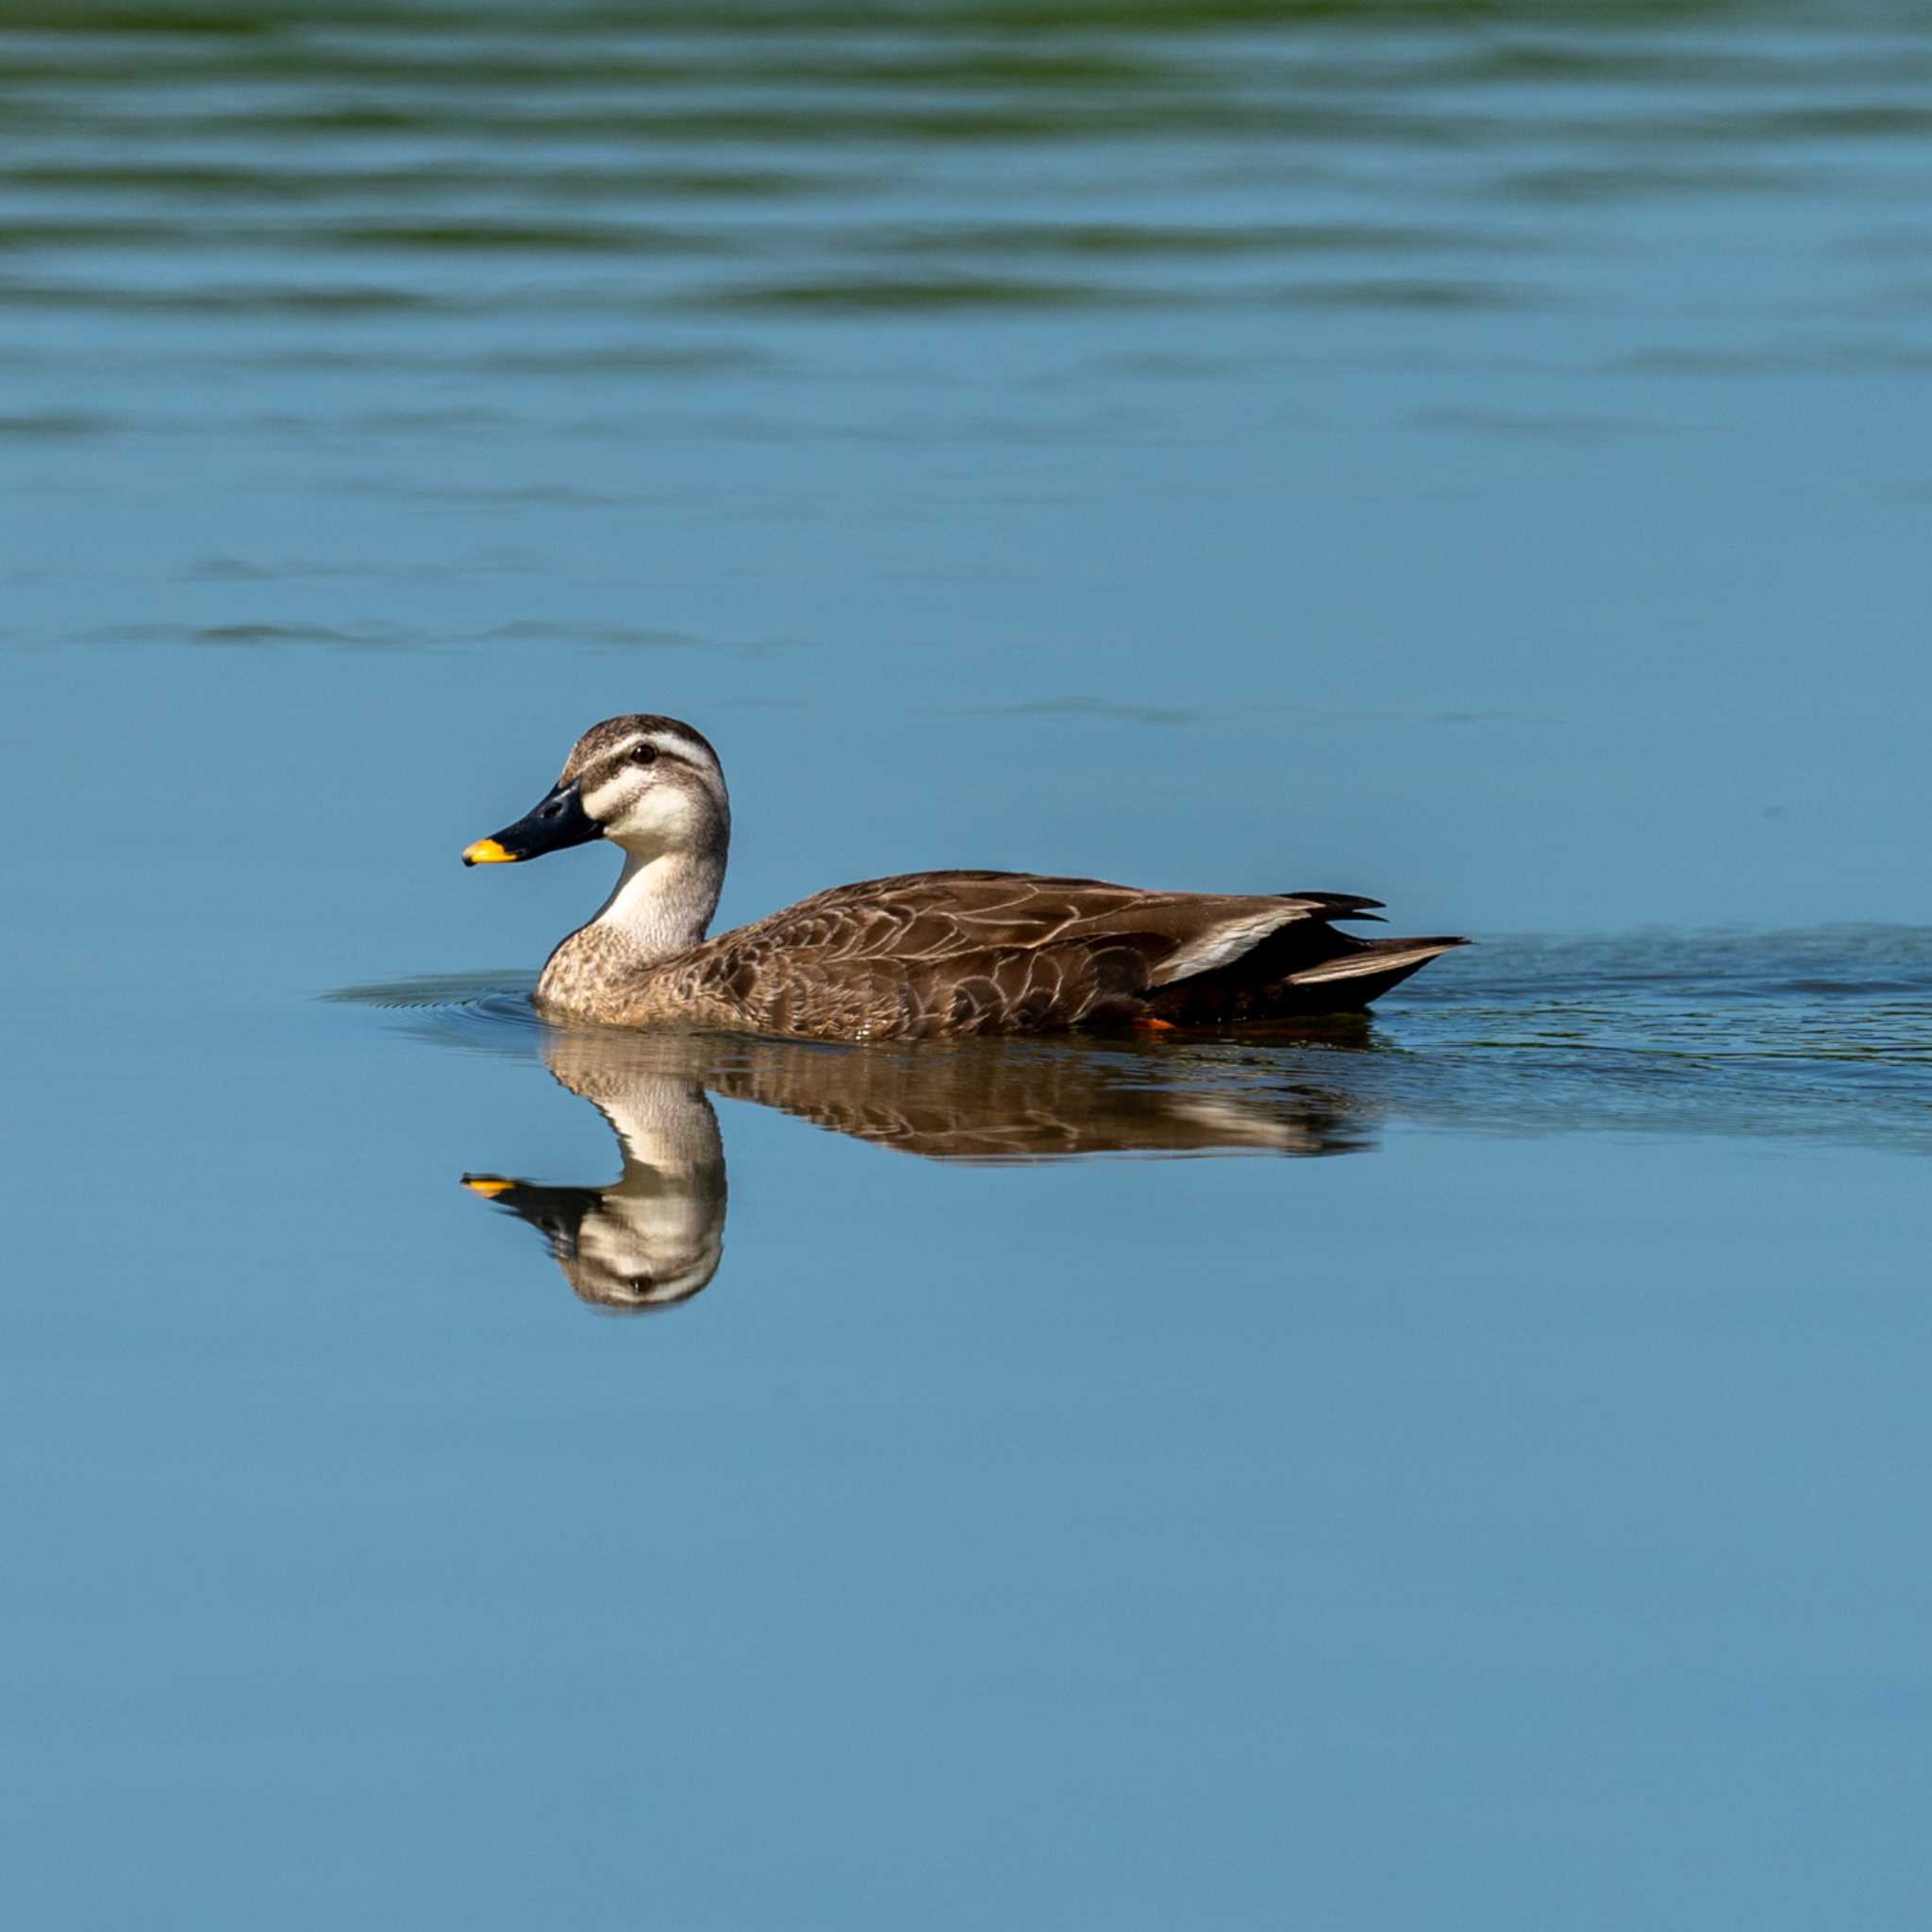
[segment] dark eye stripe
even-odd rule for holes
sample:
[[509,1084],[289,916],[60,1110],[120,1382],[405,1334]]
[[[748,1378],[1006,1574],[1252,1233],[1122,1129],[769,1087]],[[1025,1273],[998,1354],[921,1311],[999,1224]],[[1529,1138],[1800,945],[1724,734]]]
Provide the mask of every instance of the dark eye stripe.
[[587,781],[596,783],[628,769],[640,769],[631,757],[640,742],[651,743],[655,750],[654,763],[673,762],[691,767],[693,762],[681,752],[668,748],[655,741],[636,741],[603,756],[591,770],[597,775],[591,780],[587,773]]

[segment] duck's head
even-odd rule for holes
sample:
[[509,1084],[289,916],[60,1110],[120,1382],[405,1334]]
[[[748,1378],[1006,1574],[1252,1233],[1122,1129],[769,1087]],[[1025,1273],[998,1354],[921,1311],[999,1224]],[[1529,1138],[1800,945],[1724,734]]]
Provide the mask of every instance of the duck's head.
[[557,784],[525,817],[464,849],[463,864],[519,862],[604,836],[642,861],[675,853],[717,852],[729,837],[729,801],[720,763],[710,743],[692,725],[654,714],[629,714],[603,721],[585,733],[573,749]]

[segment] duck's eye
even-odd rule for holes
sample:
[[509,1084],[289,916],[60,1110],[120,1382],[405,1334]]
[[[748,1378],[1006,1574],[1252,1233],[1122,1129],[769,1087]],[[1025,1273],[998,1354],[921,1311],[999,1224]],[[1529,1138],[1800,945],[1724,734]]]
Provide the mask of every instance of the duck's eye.
[[655,763],[658,756],[658,748],[647,741],[632,746],[627,754],[627,761],[633,765],[647,766]]

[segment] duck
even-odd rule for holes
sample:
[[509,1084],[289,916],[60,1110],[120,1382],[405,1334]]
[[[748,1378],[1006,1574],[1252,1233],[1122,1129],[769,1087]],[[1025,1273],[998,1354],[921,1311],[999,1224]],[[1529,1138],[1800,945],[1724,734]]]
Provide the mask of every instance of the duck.
[[625,855],[617,884],[593,916],[551,952],[533,997],[542,1018],[626,1027],[684,1026],[834,1042],[1141,1028],[1232,1027],[1359,1009],[1438,957],[1469,942],[1461,937],[1359,938],[1336,924],[1377,919],[1383,902],[1356,894],[1308,891],[1262,895],[1154,891],[1089,878],[981,870],[927,871],[841,885],[716,937],[708,937],[725,876],[731,827],[730,799],[717,751],[695,726],[667,716],[639,712],[605,719],[579,737],[553,787],[525,817],[463,849],[465,866],[520,862],[606,838]]

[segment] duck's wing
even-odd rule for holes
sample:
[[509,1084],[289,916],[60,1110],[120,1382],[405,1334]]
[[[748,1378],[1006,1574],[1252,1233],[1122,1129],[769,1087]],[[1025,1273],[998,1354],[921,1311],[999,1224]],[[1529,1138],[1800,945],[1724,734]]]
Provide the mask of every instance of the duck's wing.
[[893,876],[833,889],[707,944],[677,970],[686,1000],[759,1030],[839,1039],[1045,1030],[1085,1024],[1126,1024],[1150,1012],[1149,1000],[1162,989],[1227,969],[1275,935],[1304,928],[1307,941],[1281,956],[1307,967],[1357,944],[1328,925],[1331,919],[1368,917],[1377,902],[1347,894],[1221,895],[1150,891],[1099,880],[986,872],[944,872]]
[[792,952],[820,952],[841,958],[942,960],[996,950],[1034,951],[1070,943],[1129,942],[1145,954],[1154,984],[1164,984],[1237,957],[1268,934],[1295,923],[1374,918],[1380,901],[1327,891],[1261,896],[1164,892],[1093,879],[984,871],[945,871],[900,875],[855,883],[824,891],[725,937],[734,941]]

